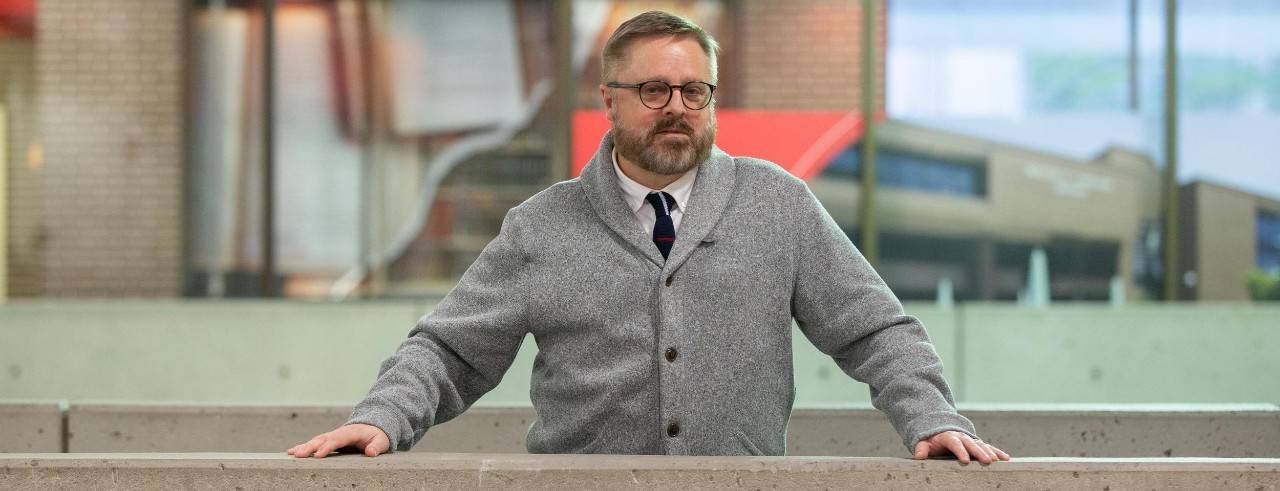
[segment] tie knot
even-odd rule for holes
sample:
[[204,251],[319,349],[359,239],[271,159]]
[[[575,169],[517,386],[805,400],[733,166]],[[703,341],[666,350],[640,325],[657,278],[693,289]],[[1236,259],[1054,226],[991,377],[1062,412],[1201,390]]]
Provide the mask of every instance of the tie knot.
[[655,192],[647,195],[646,199],[653,207],[657,216],[666,216],[670,215],[670,207],[675,204],[674,198],[666,192]]

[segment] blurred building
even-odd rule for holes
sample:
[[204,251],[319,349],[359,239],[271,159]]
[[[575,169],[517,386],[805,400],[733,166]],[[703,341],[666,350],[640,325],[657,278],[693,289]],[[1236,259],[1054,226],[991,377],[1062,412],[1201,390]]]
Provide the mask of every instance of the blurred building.
[[1245,289],[1245,277],[1252,271],[1263,271],[1280,276],[1280,201],[1211,182],[1195,181],[1181,186],[1179,193],[1181,217],[1180,251],[1183,267],[1181,299],[1240,301],[1248,299]]
[[[908,124],[890,122],[878,128],[878,170],[880,186],[876,211],[881,237],[881,258],[877,268],[900,298],[933,299],[941,279],[951,282],[957,300],[1014,300],[1027,283],[1028,258],[1034,248],[1046,251],[1054,300],[1106,300],[1113,276],[1121,278],[1129,292],[1138,292],[1155,257],[1143,239],[1158,216],[1159,172],[1146,156],[1119,148],[1107,151],[1089,163]],[[861,177],[860,146],[854,146],[836,157],[811,187],[851,237],[857,237],[859,181]]]
[[[612,2],[576,0],[572,28],[556,15],[563,2],[458,2],[325,0],[281,3],[277,27],[277,271],[282,290],[290,296],[325,296],[345,282],[374,295],[419,295],[455,280],[495,234],[507,209],[582,164],[562,142],[595,148],[600,128],[575,124],[572,139],[563,135],[568,122],[599,116],[599,46],[618,23],[643,10],[667,8],[705,25],[723,44],[717,106],[722,117],[721,146],[731,153],[768,157],[806,179],[846,232],[857,237],[863,2],[826,0]],[[260,216],[263,42],[257,1],[41,0],[0,3],[21,8],[0,12],[0,92],[8,119],[4,160],[9,217],[5,234],[9,296],[231,296],[256,294],[262,259]],[[1028,257],[1036,247],[1047,251],[1054,299],[1104,300],[1117,277],[1130,298],[1140,298],[1161,276],[1157,168],[1144,153],[1113,147],[1088,160],[894,120],[879,128],[881,272],[903,299],[933,298],[940,280],[949,279],[959,300],[1015,299],[1026,281]],[[1276,201],[1196,181],[1183,187],[1185,299],[1245,299],[1240,271],[1275,264]],[[876,11],[877,94],[884,108],[886,9]],[[426,193],[423,184],[440,168],[439,186]],[[567,67],[577,86],[556,88]]]

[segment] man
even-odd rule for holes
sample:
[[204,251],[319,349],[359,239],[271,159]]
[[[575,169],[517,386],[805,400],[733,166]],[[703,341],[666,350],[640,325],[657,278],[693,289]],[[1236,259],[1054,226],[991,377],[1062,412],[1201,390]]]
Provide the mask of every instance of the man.
[[874,405],[886,413],[917,459],[953,454],[962,462],[1007,460],[1009,455],[977,439],[971,422],[955,412],[940,362],[919,321],[903,314],[900,303],[801,182],[769,162],[728,156],[713,145],[717,43],[700,28],[681,17],[650,11],[622,24],[602,49],[603,81],[600,89],[613,128],[579,178],[552,186],[508,212],[501,231],[439,306],[420,321],[395,355],[383,363],[378,380],[346,425],[288,450],[290,455],[322,457],[341,447],[355,447],[370,456],[411,447],[433,426],[457,416],[500,381],[528,332],[540,348],[533,367],[531,399],[539,416],[526,437],[529,452],[706,455],[782,455],[794,393],[791,346],[792,318],[811,342],[835,359],[846,373],[871,385]]

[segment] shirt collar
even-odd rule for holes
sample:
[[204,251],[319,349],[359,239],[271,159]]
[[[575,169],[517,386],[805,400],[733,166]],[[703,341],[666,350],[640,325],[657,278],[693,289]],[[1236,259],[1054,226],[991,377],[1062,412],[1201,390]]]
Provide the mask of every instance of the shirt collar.
[[611,154],[615,172],[618,177],[624,200],[630,208],[633,213],[637,212],[646,204],[646,196],[655,191],[664,191],[671,195],[676,202],[673,209],[683,212],[692,190],[693,184],[697,176],[696,168],[688,172],[661,190],[652,190],[628,177],[621,171],[617,158],[617,151],[615,148]]

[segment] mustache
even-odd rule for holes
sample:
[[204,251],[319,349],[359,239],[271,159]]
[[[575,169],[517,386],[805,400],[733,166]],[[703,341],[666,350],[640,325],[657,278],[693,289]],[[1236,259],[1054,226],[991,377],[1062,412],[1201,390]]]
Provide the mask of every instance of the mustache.
[[656,125],[651,132],[651,134],[655,134],[666,131],[678,131],[688,135],[692,135],[694,131],[692,126],[682,119],[668,119],[660,122]]

